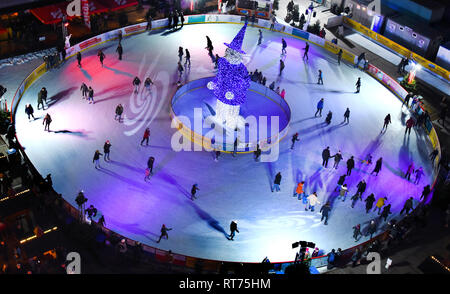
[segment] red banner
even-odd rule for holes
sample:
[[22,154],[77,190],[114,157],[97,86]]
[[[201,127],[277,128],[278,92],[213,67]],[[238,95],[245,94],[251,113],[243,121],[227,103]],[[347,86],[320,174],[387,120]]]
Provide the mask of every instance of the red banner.
[[82,13],[85,24],[89,29],[91,28],[90,23],[90,17],[89,4],[88,0],[81,0],[81,5]]

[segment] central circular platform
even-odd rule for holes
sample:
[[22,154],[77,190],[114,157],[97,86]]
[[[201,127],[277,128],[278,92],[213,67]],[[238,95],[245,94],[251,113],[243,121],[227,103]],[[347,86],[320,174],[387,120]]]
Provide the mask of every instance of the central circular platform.
[[277,143],[287,134],[291,117],[291,111],[285,100],[275,92],[260,84],[251,81],[246,94],[247,99],[245,103],[240,106],[240,114],[246,121],[245,129],[239,131],[227,130],[214,121],[215,110],[217,100],[212,91],[207,88],[208,82],[212,81],[215,77],[208,77],[192,81],[180,87],[173,97],[171,103],[172,116],[176,121],[179,130],[185,137],[208,150],[213,149],[228,152],[233,151],[236,136],[238,140],[237,153],[249,152],[256,149],[257,143],[262,150],[269,149],[271,145]]

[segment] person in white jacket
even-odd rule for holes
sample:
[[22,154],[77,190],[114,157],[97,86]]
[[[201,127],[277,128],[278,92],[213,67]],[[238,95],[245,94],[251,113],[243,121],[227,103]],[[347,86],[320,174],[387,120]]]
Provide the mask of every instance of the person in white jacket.
[[320,204],[317,197],[317,192],[313,192],[312,194],[307,197],[308,203],[309,208],[305,207],[305,211],[310,209],[313,212],[316,204]]

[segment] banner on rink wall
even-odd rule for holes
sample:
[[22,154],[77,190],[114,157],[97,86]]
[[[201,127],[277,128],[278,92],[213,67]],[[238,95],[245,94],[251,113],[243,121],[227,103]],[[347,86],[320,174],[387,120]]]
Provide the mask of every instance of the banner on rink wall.
[[376,67],[371,64],[369,64],[367,72],[372,75],[372,76],[380,81],[386,86],[393,92],[399,96],[400,98],[404,99],[408,93],[396,80],[392,78]]
[[205,15],[190,15],[192,16],[188,16],[188,24],[195,23],[200,23],[205,22]]
[[309,34],[308,39],[310,41],[323,47],[324,47],[325,43],[325,39],[320,37],[313,34]]
[[258,23],[257,24],[262,27],[266,28],[270,28],[271,22],[267,20],[262,19],[258,19]]
[[[168,26],[168,20],[166,17],[165,19],[161,19],[153,21],[152,22],[152,28],[155,29],[156,29]],[[185,19],[185,23],[187,23],[186,21]]]
[[292,35],[308,40],[309,33],[296,28],[293,28],[292,33]]

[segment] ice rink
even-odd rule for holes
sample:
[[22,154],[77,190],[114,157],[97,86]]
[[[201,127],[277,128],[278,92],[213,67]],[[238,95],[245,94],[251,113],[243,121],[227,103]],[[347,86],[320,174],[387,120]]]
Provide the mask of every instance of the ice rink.
[[[405,200],[411,196],[418,200],[424,186],[431,183],[433,170],[428,157],[431,146],[424,131],[413,129],[410,136],[404,136],[405,123],[410,114],[397,98],[375,79],[345,63],[337,64],[336,57],[311,44],[307,63],[302,60],[304,42],[289,36],[263,29],[263,44],[257,47],[258,29],[248,26],[243,46],[247,54],[245,62],[249,71],[260,70],[267,79],[267,87],[274,79],[285,92],[292,113],[289,135],[280,143],[280,155],[276,162],[255,162],[251,153],[238,155],[222,154],[217,163],[213,159],[213,154],[205,151],[172,151],[171,140],[177,129],[171,128],[170,101],[176,90],[178,53],[178,46],[190,49],[192,66],[184,74],[184,82],[215,75],[214,65],[205,48],[207,35],[212,39],[215,53],[223,56],[226,42],[230,42],[242,26],[233,24],[198,24],[185,26],[176,32],[158,31],[126,37],[121,41],[125,52],[120,62],[116,53],[117,41],[110,42],[83,52],[82,68],[77,67],[76,58],[70,58],[64,65],[45,74],[23,95],[16,116],[17,137],[31,160],[42,175],[52,174],[54,189],[73,205],[78,191],[83,189],[87,198],[105,217],[107,227],[123,235],[151,246],[190,256],[217,260],[259,262],[266,256],[273,262],[294,260],[295,251],[290,244],[302,240],[315,242],[319,248],[327,252],[333,248],[348,248],[357,244],[352,237],[352,227],[359,223],[364,231],[370,220],[377,217],[376,212],[365,213],[365,203],[359,202],[352,210],[350,197],[356,193],[356,183],[366,178],[367,186],[363,199],[373,192],[377,199],[386,195],[394,213],[388,219],[397,218]],[[305,211],[305,206],[293,194],[298,180],[305,180],[307,194],[317,191],[320,203],[314,212]],[[346,160],[353,155],[356,160],[356,167],[346,181],[350,191],[345,202],[336,200],[337,192],[333,192],[339,177],[346,172]],[[425,174],[418,186],[402,177],[411,161],[424,168]],[[107,139],[112,143],[110,162],[101,161],[101,169],[95,169],[92,160],[96,148],[103,153],[103,144]],[[341,150],[344,158],[336,171],[331,158],[327,169],[322,167],[321,152],[329,145],[332,155]],[[137,75],[143,81],[149,75],[155,84],[150,96],[142,86],[139,94],[133,93],[132,79]],[[44,111],[37,109],[37,93],[43,87],[47,87],[49,108]],[[328,200],[332,201],[332,209],[327,226],[320,222],[320,207]],[[81,82],[93,87],[95,104],[90,104],[81,98]],[[284,73],[278,78],[282,36],[288,45]],[[143,182],[148,156],[155,156],[154,175],[149,182]],[[231,220],[237,220],[239,232],[233,242],[226,239]],[[274,177],[279,170],[282,176],[281,192],[270,192]],[[168,239],[156,244],[162,223],[171,229]],[[23,109],[28,102],[34,106],[36,120],[29,122]],[[120,103],[124,106],[124,122],[114,120],[115,106]],[[383,167],[378,176],[370,174],[378,157],[383,157]],[[316,105],[320,98],[326,98],[322,117],[315,118]],[[45,132],[42,121],[47,111],[52,117],[51,132]],[[151,132],[149,147],[139,144],[146,126]],[[380,133],[386,113],[391,113],[392,122],[385,133]],[[364,167],[360,162],[368,153],[372,153],[374,164]],[[190,189],[195,182],[200,189],[194,202],[190,200]],[[290,151],[290,139],[298,131],[300,140]],[[96,55],[101,47],[106,57],[103,68]],[[343,124],[343,114],[348,106],[351,112],[349,124]],[[359,76],[362,80],[361,93],[355,94],[355,82]],[[317,73],[320,68],[323,72],[324,85],[317,85]],[[334,113],[330,126],[323,123],[329,110]],[[385,222],[377,218],[380,233]],[[367,235],[358,242],[369,240]]]

